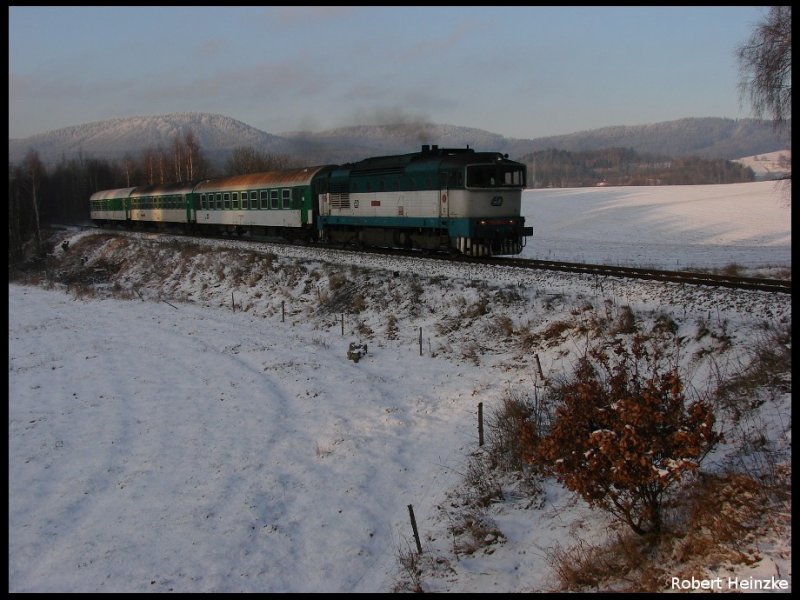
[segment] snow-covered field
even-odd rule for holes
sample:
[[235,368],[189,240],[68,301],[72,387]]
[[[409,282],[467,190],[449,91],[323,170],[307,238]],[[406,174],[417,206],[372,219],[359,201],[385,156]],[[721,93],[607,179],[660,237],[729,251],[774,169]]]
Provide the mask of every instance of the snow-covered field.
[[[348,254],[238,242],[200,244],[192,251],[142,236],[100,242],[86,233],[72,235],[68,253],[57,252],[61,270],[104,277],[96,292],[83,285],[9,285],[9,591],[18,592],[389,592],[407,576],[397,557],[414,546],[408,510],[412,504],[429,563],[421,579],[426,591],[461,592],[548,591],[558,586],[549,561],[551,549],[603,541],[611,519],[549,480],[535,504],[512,494],[489,510],[503,537],[474,553],[454,555],[449,512],[472,453],[478,451],[477,406],[490,415],[508,393],[526,394],[541,384],[533,360],[538,355],[546,378],[568,373],[579,355],[597,341],[583,328],[593,317],[613,319],[629,306],[644,331],[667,314],[678,325],[676,358],[694,390],[708,390],[715,375],[733,372],[749,359],[754,344],[770,330],[792,325],[789,296],[450,264],[422,259],[361,259]],[[526,256],[673,267],[742,265],[768,272],[790,269],[790,208],[771,182],[738,185],[528,191],[523,205],[535,234]],[[702,576],[791,580],[791,514],[788,527],[759,540],[760,557],[749,565],[709,564]],[[790,462],[791,394],[779,394],[757,411],[747,425],[763,429],[778,457]],[[562,336],[525,347],[522,332],[537,334],[561,320],[570,324]],[[705,464],[712,472],[730,464],[734,435]],[[367,354],[357,364],[346,357],[350,342],[366,343]],[[504,318],[513,322],[513,335],[503,330]]]
[[626,266],[650,266],[669,270],[700,269],[720,269],[734,264],[746,269],[791,264],[791,209],[788,203],[788,194],[782,182],[770,181],[730,185],[583,188],[528,190],[523,194],[523,213],[535,234],[521,255],[542,260],[569,260],[575,262],[596,262]]

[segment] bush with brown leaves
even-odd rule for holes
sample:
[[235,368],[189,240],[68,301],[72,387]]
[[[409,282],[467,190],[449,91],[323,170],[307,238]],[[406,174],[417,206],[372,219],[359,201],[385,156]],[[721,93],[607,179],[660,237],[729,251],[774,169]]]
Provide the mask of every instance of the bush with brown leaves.
[[680,375],[674,368],[661,372],[658,352],[647,352],[643,338],[636,337],[630,350],[619,343],[612,351],[596,350],[581,359],[572,379],[562,385],[559,391],[561,400],[550,428],[538,447],[537,456],[561,482],[592,505],[608,511],[626,523],[638,534],[658,533],[661,529],[661,503],[665,492],[685,475],[698,467],[700,461],[721,438],[713,429],[715,421],[711,405],[701,400],[687,403]]

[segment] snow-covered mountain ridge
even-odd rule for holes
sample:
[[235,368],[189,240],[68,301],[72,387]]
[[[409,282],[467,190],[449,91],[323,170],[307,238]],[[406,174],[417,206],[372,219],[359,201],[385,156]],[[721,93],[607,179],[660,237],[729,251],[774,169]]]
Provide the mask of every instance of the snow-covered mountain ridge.
[[9,160],[13,163],[20,162],[29,149],[36,150],[46,164],[81,154],[87,157],[121,160],[125,155],[135,156],[146,148],[169,147],[175,135],[184,136],[190,129],[208,157],[217,162],[225,160],[236,147],[251,147],[263,152],[301,157],[307,164],[342,163],[376,155],[414,152],[424,143],[437,144],[441,147],[466,147],[508,153],[513,159],[547,147],[575,151],[614,147],[630,147],[637,151],[678,156],[691,154],[713,158],[732,159],[784,149],[785,145],[776,135],[767,121],[708,118],[687,119],[637,126],[619,126],[536,139],[516,139],[473,128],[426,122],[353,126],[318,132],[268,133],[226,116],[206,113],[175,113],[164,115],[117,118],[63,128],[22,139],[9,139]]

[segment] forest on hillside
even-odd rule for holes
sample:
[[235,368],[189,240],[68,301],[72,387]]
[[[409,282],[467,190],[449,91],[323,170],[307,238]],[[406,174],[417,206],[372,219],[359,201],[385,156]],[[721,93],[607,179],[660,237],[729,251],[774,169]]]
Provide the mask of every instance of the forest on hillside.
[[749,182],[755,179],[753,171],[748,167],[732,161],[691,157],[675,159],[665,156],[640,154],[629,148],[609,148],[591,151],[573,152],[553,148],[525,155],[519,160],[528,166],[528,188],[582,187],[604,185],[617,186],[668,185],[690,185]]

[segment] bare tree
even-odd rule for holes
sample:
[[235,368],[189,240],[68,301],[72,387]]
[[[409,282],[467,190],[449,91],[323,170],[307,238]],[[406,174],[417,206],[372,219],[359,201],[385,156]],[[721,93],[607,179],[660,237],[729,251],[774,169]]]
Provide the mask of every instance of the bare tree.
[[238,175],[280,169],[285,169],[290,167],[291,162],[286,156],[282,155],[269,154],[251,147],[241,147],[234,149],[226,164],[225,169],[226,174],[231,175]]
[[156,153],[152,147],[146,147],[142,153],[142,168],[144,172],[144,180],[146,184],[151,185],[155,182],[155,177],[154,170]]
[[36,245],[37,251],[42,251],[42,243],[40,226],[39,207],[40,202],[39,193],[42,183],[46,174],[45,167],[41,161],[37,151],[31,149],[27,153],[23,161],[22,168],[22,179],[21,181],[23,188],[29,193],[33,209]]
[[185,153],[186,157],[185,162],[185,175],[187,180],[192,180],[204,176],[206,171],[208,170],[205,158],[203,154],[201,146],[191,128],[185,135],[184,141]]
[[182,170],[182,166],[183,162],[182,158],[183,152],[183,143],[179,134],[176,133],[172,142],[172,160],[175,174],[174,181],[178,182],[183,181]]
[[737,49],[740,74],[740,90],[742,99],[748,97],[755,114],[760,118],[766,115],[771,118],[776,130],[784,130],[787,134],[787,142],[791,137],[791,6],[771,6],[768,10],[764,20],[758,23],[751,37]]

